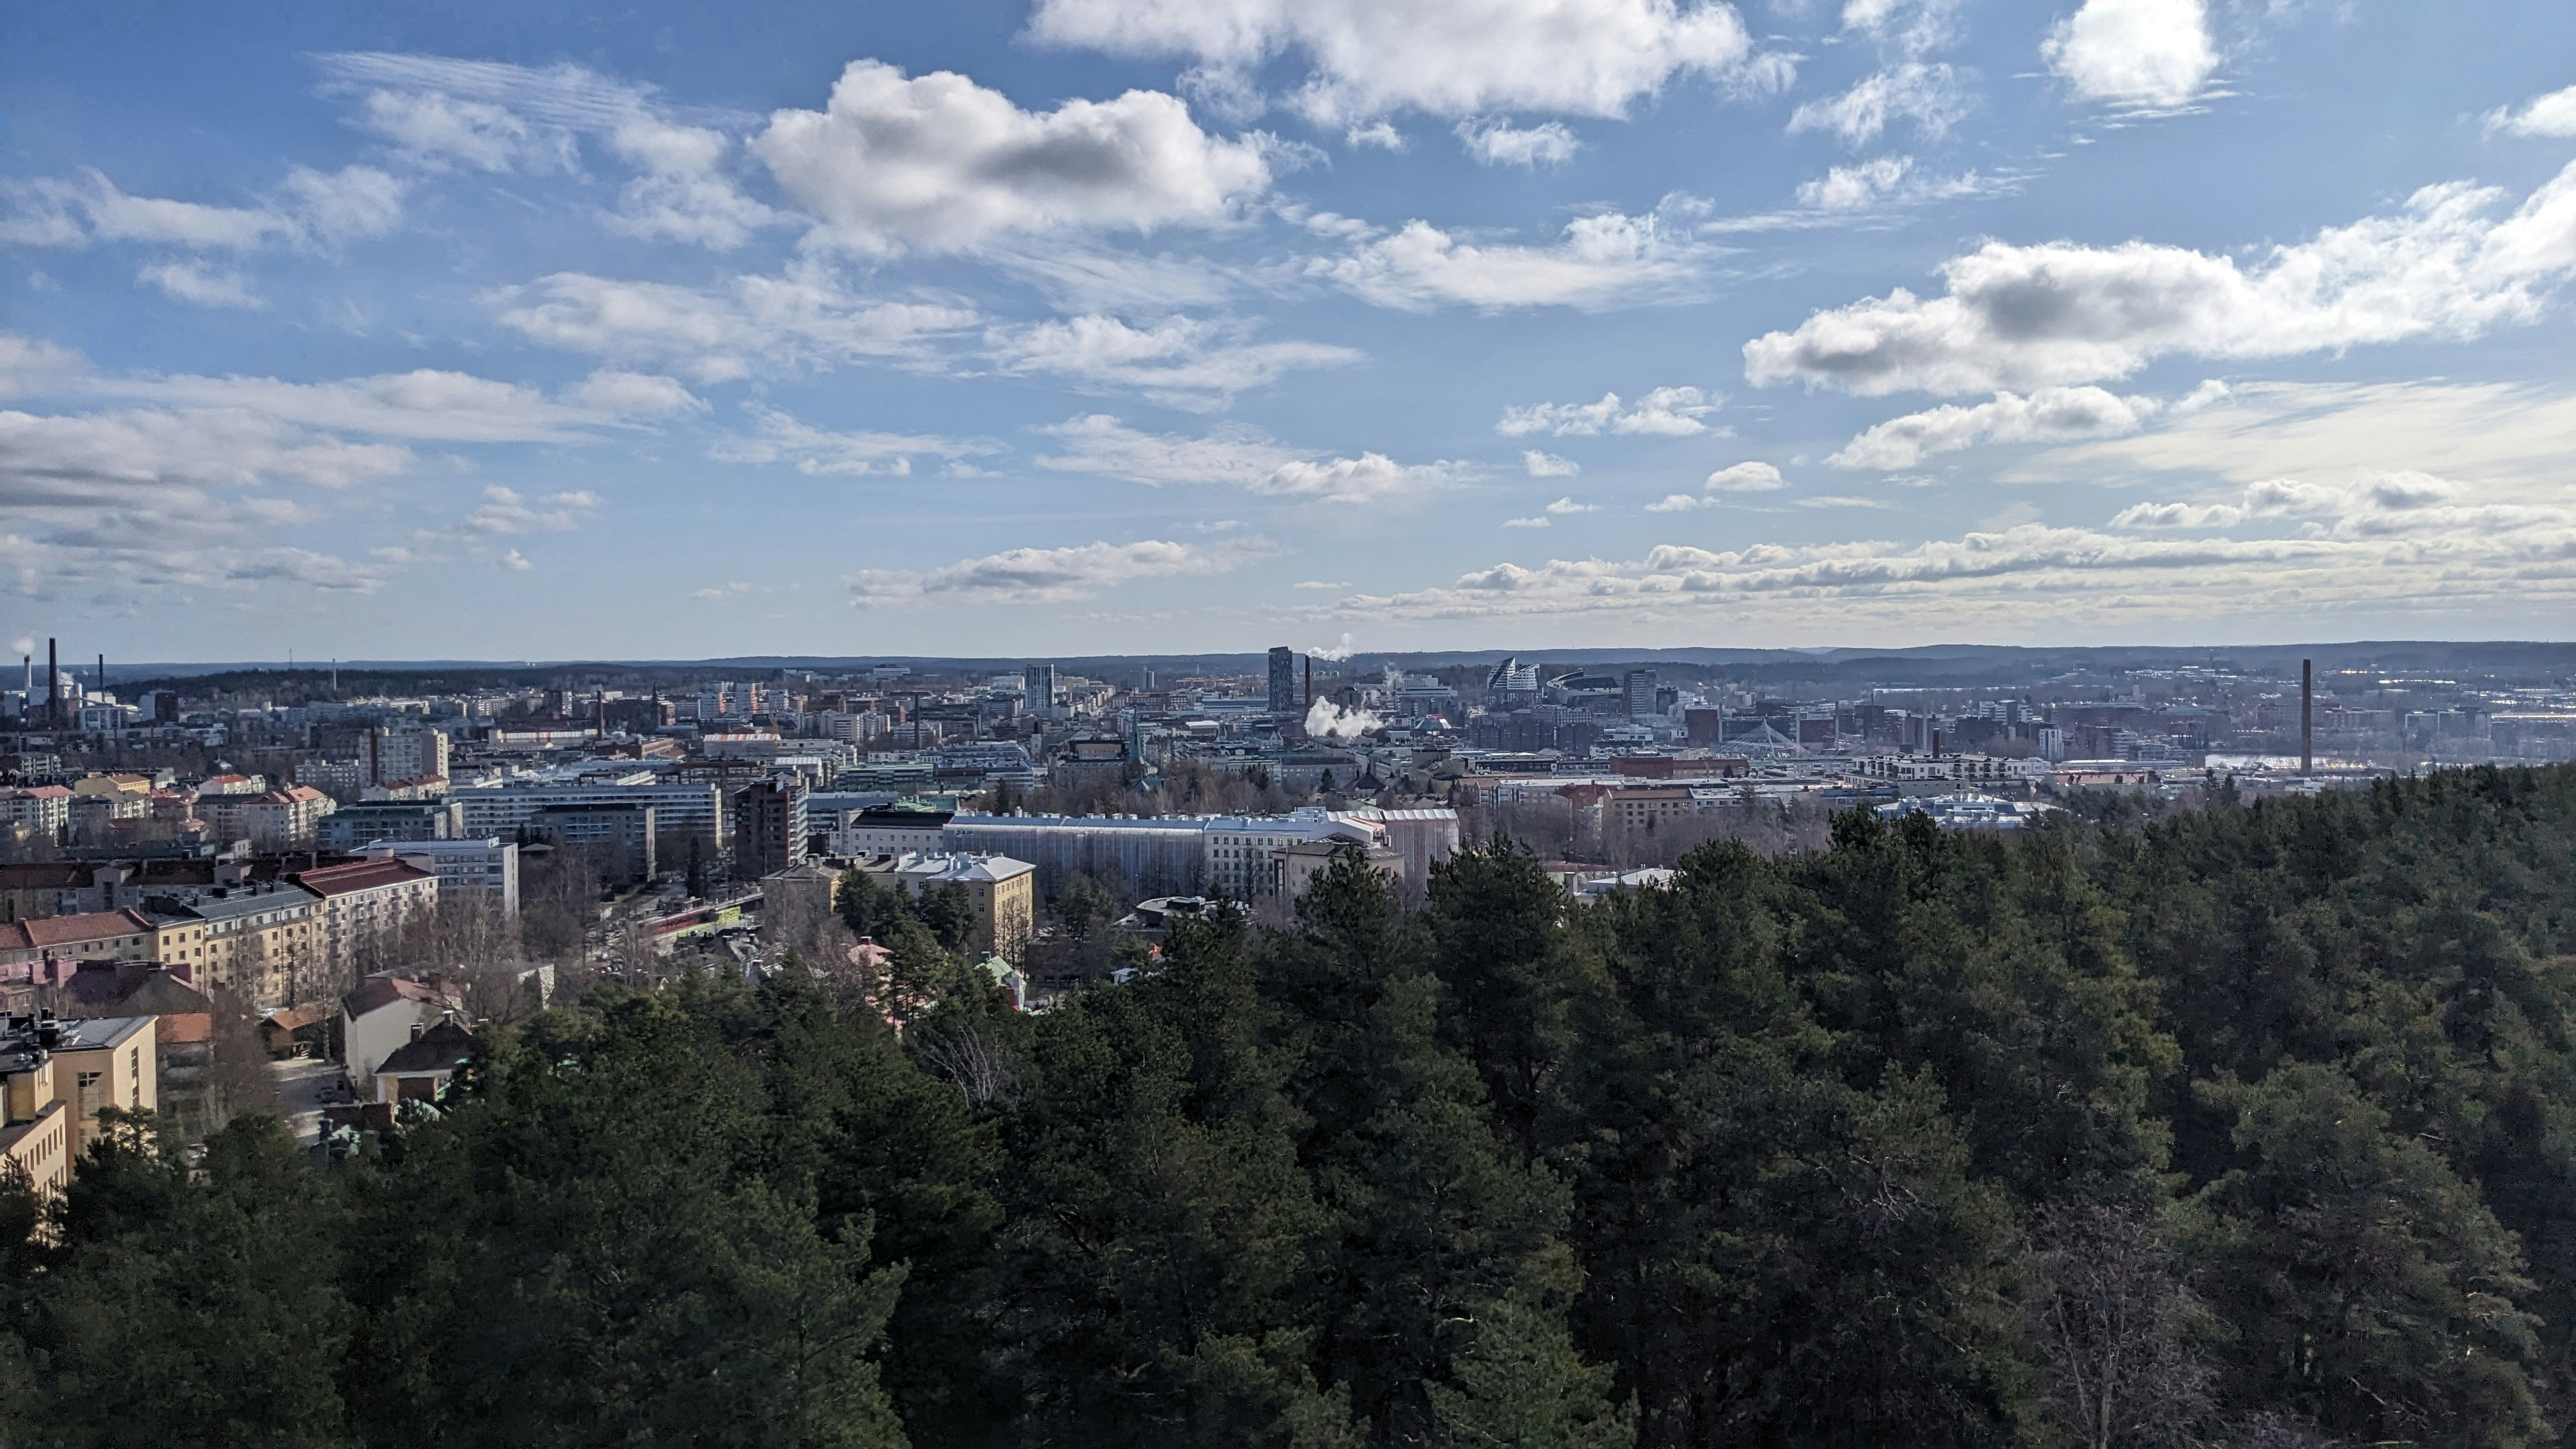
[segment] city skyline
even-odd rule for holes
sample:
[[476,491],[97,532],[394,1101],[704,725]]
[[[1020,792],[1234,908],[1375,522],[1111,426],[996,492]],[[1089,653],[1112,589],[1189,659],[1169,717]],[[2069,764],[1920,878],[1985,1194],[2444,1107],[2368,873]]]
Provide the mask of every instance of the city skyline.
[[986,6],[781,9],[753,25],[661,4],[611,24],[468,10],[253,17],[182,7],[22,8],[0,23],[0,643],[140,660],[1071,656],[1760,646],[2286,644],[2315,639],[2565,638],[2576,571],[2576,374],[2561,291],[2576,258],[2576,15],[2525,4],[2496,31],[2368,7],[2177,0],[1317,3],[1018,0]]

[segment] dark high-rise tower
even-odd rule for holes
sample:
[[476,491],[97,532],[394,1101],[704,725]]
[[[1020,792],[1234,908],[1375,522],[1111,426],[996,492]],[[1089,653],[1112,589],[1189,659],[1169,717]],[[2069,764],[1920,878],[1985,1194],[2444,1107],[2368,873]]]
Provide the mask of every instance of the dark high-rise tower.
[[1297,680],[1294,652],[1285,645],[1268,650],[1268,703],[1270,712],[1274,717],[1285,719],[1298,715]]
[[2302,659],[2300,716],[2301,772],[2302,777],[2310,775],[2313,767],[2312,740],[2312,661]]

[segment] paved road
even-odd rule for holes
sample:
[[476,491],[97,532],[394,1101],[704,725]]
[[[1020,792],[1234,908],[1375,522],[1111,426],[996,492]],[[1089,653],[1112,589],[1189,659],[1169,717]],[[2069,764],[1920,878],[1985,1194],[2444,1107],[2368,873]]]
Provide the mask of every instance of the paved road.
[[320,1139],[324,1093],[340,1081],[339,1065],[326,1060],[290,1059],[270,1063],[282,1110],[298,1140],[308,1146]]

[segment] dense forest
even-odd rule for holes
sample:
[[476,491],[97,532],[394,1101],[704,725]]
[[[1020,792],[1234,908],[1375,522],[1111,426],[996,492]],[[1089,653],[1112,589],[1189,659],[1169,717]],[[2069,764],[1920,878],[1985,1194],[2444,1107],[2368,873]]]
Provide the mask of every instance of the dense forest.
[[1181,927],[1152,969],[1022,1017],[918,928],[900,940],[906,1024],[899,1038],[865,985],[795,967],[761,983],[695,977],[652,995],[601,985],[577,1005],[497,1031],[439,1112],[316,1166],[271,1116],[239,1117],[193,1157],[150,1119],[122,1120],[54,1205],[13,1198],[0,1229],[0,1444],[1242,1446],[2532,1445],[2576,1423],[2576,770],[2477,770],[2119,825],[2072,821],[2010,841],[1839,816],[1828,848],[1767,858],[1725,842],[1689,854],[1673,887],[1574,908],[1527,854],[1501,843],[1447,863],[1415,912],[1356,864],[1323,876],[1292,928]]

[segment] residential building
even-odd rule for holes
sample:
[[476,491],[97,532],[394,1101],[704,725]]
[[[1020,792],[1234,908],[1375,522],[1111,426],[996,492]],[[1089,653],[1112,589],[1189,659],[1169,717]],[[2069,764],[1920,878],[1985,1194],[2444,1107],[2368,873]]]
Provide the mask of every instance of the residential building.
[[1054,718],[1057,692],[1056,670],[1052,664],[1031,664],[1024,668],[1025,697],[1023,706],[1028,713],[1040,719]]
[[67,1185],[74,1156],[72,1110],[59,1096],[57,1068],[46,1040],[57,1032],[51,1019],[15,1015],[0,1021],[0,1161],[16,1171],[40,1198],[59,1192]]
[[1212,893],[1250,903],[1282,894],[1286,878],[1279,852],[1287,846],[1313,841],[1342,840],[1368,847],[1382,843],[1380,830],[1371,825],[1333,814],[1318,807],[1307,807],[1284,816],[1216,817],[1203,822],[1201,834],[1208,888]]
[[658,811],[646,803],[553,804],[537,810],[526,823],[527,830],[563,849],[580,853],[587,857],[605,885],[630,886],[650,880],[657,872]]
[[807,786],[793,779],[772,779],[748,785],[736,796],[736,876],[753,880],[793,866],[804,857],[807,840]]
[[1330,869],[1335,862],[1355,854],[1391,880],[1400,878],[1404,864],[1402,855],[1384,845],[1337,838],[1297,841],[1274,852],[1278,864],[1279,894],[1290,903],[1302,900],[1317,877]]
[[71,1112],[71,1148],[76,1157],[100,1131],[99,1113],[105,1108],[142,1112],[159,1110],[159,1042],[153,1015],[132,1015],[116,1017],[60,1019],[52,1048],[57,1086]]
[[346,1076],[362,1098],[375,1096],[374,1073],[388,1057],[452,1013],[463,1012],[462,994],[443,978],[433,975],[416,978],[381,974],[366,979],[342,998],[341,1023],[342,1055]]
[[1003,856],[952,853],[881,857],[860,864],[862,869],[917,896],[932,886],[962,886],[975,909],[976,922],[966,946],[971,955],[997,954],[1016,962],[1034,933],[1036,871],[1031,864]]
[[319,822],[337,808],[334,800],[310,786],[296,785],[254,794],[200,794],[196,811],[221,840],[248,840],[263,849],[302,846],[314,843]]
[[148,961],[159,959],[160,933],[154,922],[141,913],[130,909],[37,918],[0,923],[0,984],[58,984],[80,961]]
[[445,841],[462,837],[462,808],[446,800],[385,800],[345,804],[321,821],[316,832],[316,844],[325,849],[355,851],[371,844],[388,841]]
[[258,1003],[288,1004],[314,984],[313,974],[322,961],[321,932],[316,916],[317,896],[289,883],[252,882],[238,885],[176,891],[147,899],[143,912],[170,943],[158,959],[187,962],[204,988],[238,991]]
[[514,919],[519,911],[519,849],[514,841],[488,839],[376,840],[361,848],[370,857],[399,859],[438,877],[438,897],[442,902],[481,901],[497,910],[502,919]]
[[889,808],[873,808],[843,814],[841,826],[830,835],[833,854],[853,856],[943,849],[945,829],[956,816],[948,811]]
[[1605,824],[1632,832],[1649,831],[1668,821],[1697,813],[1697,798],[1689,786],[1642,786],[1620,788],[1605,793],[1602,800]]
[[1079,738],[1068,741],[1063,750],[1050,765],[1050,782],[1058,789],[1069,789],[1090,781],[1115,787],[1124,783],[1129,757],[1126,740],[1113,736],[1102,738]]
[[73,791],[61,785],[37,785],[12,788],[0,788],[0,827],[22,827],[47,840],[56,839],[69,825]]
[[378,1062],[373,1073],[376,1101],[386,1103],[415,1100],[434,1102],[471,1055],[475,1038],[456,1012],[449,1012],[433,1023],[414,1026],[414,1037]]
[[732,814],[725,806],[722,787],[710,782],[657,783],[649,773],[640,773],[610,782],[569,782],[513,783],[494,787],[458,789],[449,799],[461,807],[461,822],[465,838],[511,838],[541,809],[549,806],[642,805],[653,807],[655,830],[672,835],[696,834],[705,846],[710,859],[727,847],[732,837]]
[[1657,707],[1658,673],[1652,669],[1635,669],[1627,672],[1623,684],[1625,715],[1632,721],[1659,718],[1663,712]]
[[316,897],[320,964],[333,972],[353,975],[372,965],[391,938],[413,917],[427,915],[438,903],[439,877],[399,859],[375,859],[293,873],[289,879]]

